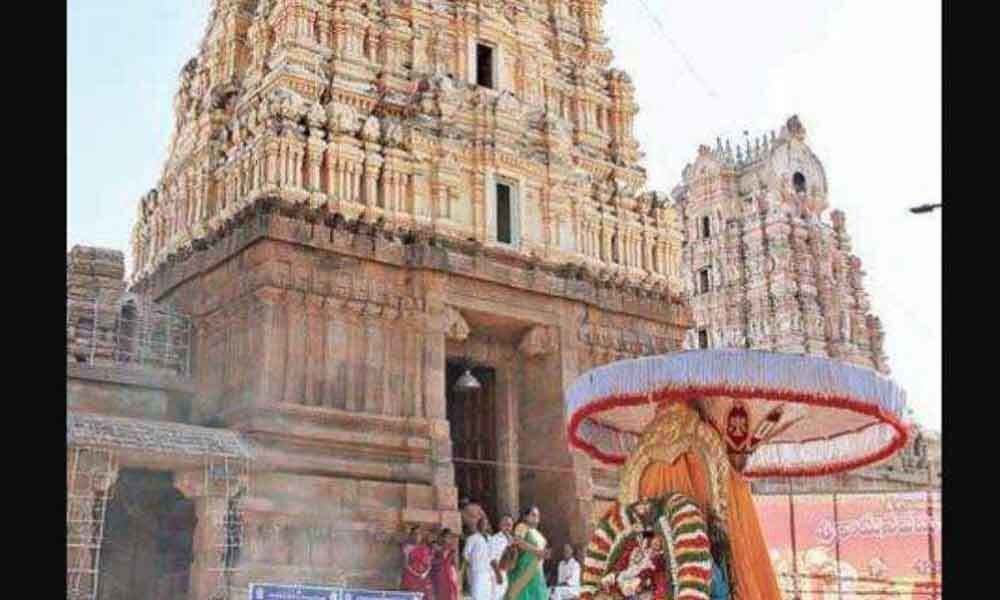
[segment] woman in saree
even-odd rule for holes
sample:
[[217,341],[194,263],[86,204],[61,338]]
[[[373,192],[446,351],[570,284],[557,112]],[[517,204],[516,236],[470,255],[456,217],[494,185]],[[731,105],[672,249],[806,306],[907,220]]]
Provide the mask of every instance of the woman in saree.
[[457,562],[458,550],[458,535],[445,528],[440,535],[440,543],[435,551],[433,575],[434,600],[459,600],[459,579]]
[[425,600],[433,600],[434,596],[430,574],[433,556],[433,551],[431,547],[426,541],[426,533],[416,525],[410,532],[410,538],[403,548],[403,572],[401,586],[403,590],[422,593]]
[[549,594],[543,571],[543,562],[549,555],[547,541],[538,529],[540,518],[540,512],[537,506],[532,506],[525,514],[522,520],[515,528],[512,544],[519,550],[515,565],[508,574],[509,586],[504,600],[547,600]]

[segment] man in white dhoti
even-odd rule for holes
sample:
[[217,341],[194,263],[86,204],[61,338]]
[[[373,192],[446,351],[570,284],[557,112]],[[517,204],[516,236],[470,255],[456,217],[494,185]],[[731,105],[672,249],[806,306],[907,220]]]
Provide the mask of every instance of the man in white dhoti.
[[573,546],[567,543],[564,547],[564,559],[558,564],[557,585],[552,588],[550,596],[552,600],[570,600],[579,597],[581,580],[581,568],[579,562],[575,559]]
[[490,551],[491,565],[495,573],[493,600],[502,600],[506,592],[508,585],[507,574],[501,566],[501,559],[512,539],[513,519],[511,516],[503,516],[499,523],[499,531],[488,539]]
[[490,526],[488,518],[484,516],[480,518],[477,524],[477,531],[466,539],[463,557],[468,566],[469,581],[470,585],[469,594],[473,600],[494,600],[493,594],[495,579],[495,573],[491,564],[491,556],[488,539],[490,532]]

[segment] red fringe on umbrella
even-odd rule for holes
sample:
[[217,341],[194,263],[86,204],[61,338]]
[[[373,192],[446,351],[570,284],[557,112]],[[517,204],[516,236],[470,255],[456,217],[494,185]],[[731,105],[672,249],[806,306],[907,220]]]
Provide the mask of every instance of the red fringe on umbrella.
[[908,437],[908,429],[896,416],[868,403],[846,396],[830,396],[782,390],[720,386],[688,386],[680,388],[664,389],[651,394],[647,392],[612,396],[583,406],[573,413],[568,424],[569,441],[572,446],[607,464],[620,465],[626,461],[626,456],[608,454],[580,437],[576,431],[583,420],[595,414],[615,408],[633,406],[649,403],[663,404],[687,401],[704,397],[719,396],[746,399],[762,399],[844,409],[870,416],[890,425],[897,431],[897,437],[884,448],[867,456],[825,465],[792,468],[774,467],[758,470],[749,470],[743,475],[752,478],[779,477],[805,477],[826,476],[858,468],[887,458],[904,446]]

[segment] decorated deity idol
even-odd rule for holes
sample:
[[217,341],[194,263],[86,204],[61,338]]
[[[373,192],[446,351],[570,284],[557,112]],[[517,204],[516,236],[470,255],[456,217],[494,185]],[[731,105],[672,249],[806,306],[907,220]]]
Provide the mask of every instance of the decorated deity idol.
[[580,600],[781,600],[782,596],[754,506],[747,478],[824,476],[888,458],[905,444],[909,429],[904,422],[905,394],[883,375],[871,370],[816,357],[741,350],[703,350],[640,358],[606,365],[584,374],[567,390],[568,435],[571,445],[606,465],[621,467],[619,497],[594,528],[583,573]]

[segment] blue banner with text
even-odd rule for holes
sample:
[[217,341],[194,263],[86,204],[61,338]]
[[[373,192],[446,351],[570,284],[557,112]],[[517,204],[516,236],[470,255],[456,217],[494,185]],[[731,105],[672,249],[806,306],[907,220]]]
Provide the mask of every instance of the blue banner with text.
[[330,587],[310,585],[257,583],[250,584],[249,595],[250,600],[422,600],[422,594],[413,592],[368,590]]

